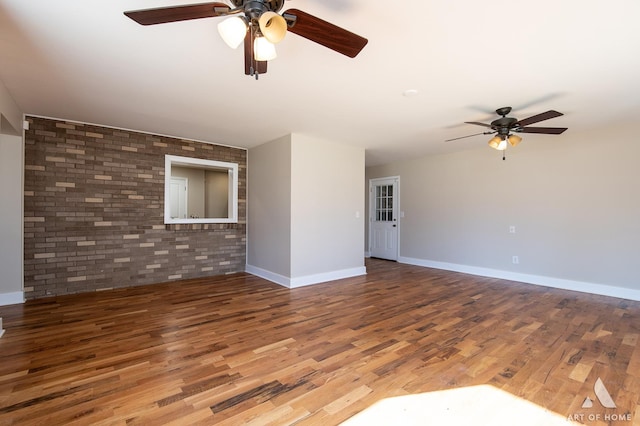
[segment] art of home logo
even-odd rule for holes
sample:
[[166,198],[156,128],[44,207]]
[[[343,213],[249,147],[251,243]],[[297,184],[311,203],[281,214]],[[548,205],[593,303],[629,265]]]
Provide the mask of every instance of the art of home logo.
[[[587,421],[598,421],[602,420],[610,422],[613,421],[631,421],[632,419],[631,413],[627,413],[605,412],[604,414],[598,413],[588,413],[575,413],[568,416],[568,421],[578,421],[582,422]],[[601,406],[608,409],[617,409],[616,405],[600,377],[595,381],[594,389],[595,397]],[[586,409],[590,409],[594,407],[594,401],[588,395],[584,401],[581,408]]]

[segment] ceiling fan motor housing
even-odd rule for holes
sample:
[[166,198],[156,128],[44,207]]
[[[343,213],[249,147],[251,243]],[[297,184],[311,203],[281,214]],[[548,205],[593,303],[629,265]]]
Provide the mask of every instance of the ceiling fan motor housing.
[[510,117],[506,117],[504,116],[491,122],[491,128],[497,131],[499,135],[508,135],[510,130],[517,127],[517,119]]

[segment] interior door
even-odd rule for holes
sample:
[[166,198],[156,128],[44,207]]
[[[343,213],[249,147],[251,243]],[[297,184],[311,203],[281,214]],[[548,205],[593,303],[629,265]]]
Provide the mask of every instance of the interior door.
[[398,220],[399,192],[398,194],[399,178],[394,177],[392,178],[372,179],[369,184],[370,192],[369,196],[370,200],[370,228],[369,237],[370,253],[371,257],[393,260],[398,260],[399,223]]
[[178,177],[171,177],[170,194],[171,218],[178,218],[182,219],[187,217],[187,191],[188,181],[186,178]]

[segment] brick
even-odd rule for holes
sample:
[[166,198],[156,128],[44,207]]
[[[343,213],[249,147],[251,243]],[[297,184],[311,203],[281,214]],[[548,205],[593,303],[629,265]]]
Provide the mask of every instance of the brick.
[[48,156],[44,159],[48,162],[52,162],[61,163],[66,161],[67,160],[63,157],[60,157]]
[[75,187],[75,183],[71,182],[56,182],[55,186],[58,187],[70,188],[74,188]]
[[96,242],[94,241],[79,241],[75,244],[77,244],[77,246],[95,246],[96,244]]
[[34,254],[34,259],[47,259],[56,257],[56,253],[38,253]]
[[[156,283],[176,279],[195,278],[244,271],[246,240],[246,150],[104,127],[27,116],[32,126],[25,132],[24,231],[24,260],[25,295],[27,299]],[[164,154],[183,155],[186,150],[189,156],[224,161],[233,161],[239,163],[239,224],[164,225],[164,193]]]

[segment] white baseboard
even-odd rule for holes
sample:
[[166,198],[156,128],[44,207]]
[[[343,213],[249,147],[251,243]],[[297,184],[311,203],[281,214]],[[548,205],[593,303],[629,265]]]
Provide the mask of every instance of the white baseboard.
[[0,306],[15,304],[19,304],[24,303],[24,292],[20,291],[21,292],[0,293]]
[[280,285],[290,288],[296,288],[335,280],[353,277],[357,276],[366,275],[366,266],[359,267],[340,270],[317,274],[310,275],[299,277],[288,277],[257,267],[248,264],[244,267],[246,272],[268,280]]
[[351,268],[323,273],[291,278],[291,283],[290,287],[293,288],[301,287],[340,279],[349,278],[357,276],[366,275],[366,266]]
[[400,256],[397,262],[420,266],[458,272],[487,277],[509,280],[561,289],[601,295],[631,300],[640,301],[640,290],[593,283],[569,280],[543,276],[518,273],[487,268],[476,267],[465,265],[419,259]]
[[290,278],[258,267],[252,265],[246,264],[245,267],[245,272],[259,277],[283,286],[286,287],[290,287]]

